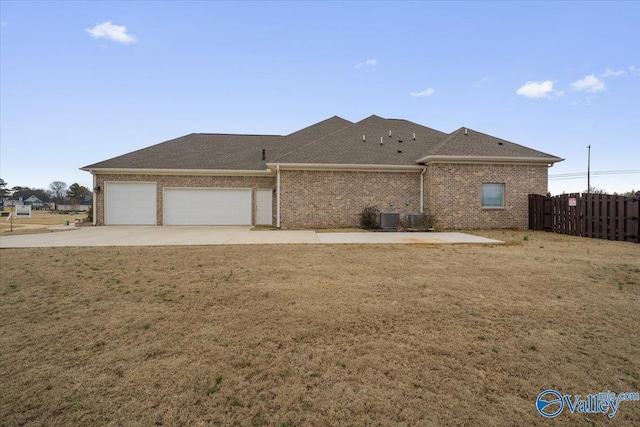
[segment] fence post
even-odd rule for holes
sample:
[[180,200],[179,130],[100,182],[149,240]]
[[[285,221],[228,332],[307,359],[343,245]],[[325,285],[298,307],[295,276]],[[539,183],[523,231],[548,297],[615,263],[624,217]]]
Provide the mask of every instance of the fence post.
[[624,205],[625,203],[625,229],[624,240],[627,241],[628,239],[633,242],[640,243],[640,204],[640,198],[625,198]]
[[610,240],[610,233],[609,226],[610,222],[609,211],[609,204],[611,196],[606,195],[601,195],[602,211],[601,217],[602,227],[602,231],[603,239]]
[[543,210],[542,208],[543,216],[543,231],[553,231],[552,225],[553,217],[553,210],[552,199],[548,197],[544,197],[543,202]]

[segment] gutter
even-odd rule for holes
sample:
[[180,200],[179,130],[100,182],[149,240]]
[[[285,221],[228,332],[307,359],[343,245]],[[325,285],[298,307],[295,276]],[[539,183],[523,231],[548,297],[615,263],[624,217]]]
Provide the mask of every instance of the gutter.
[[276,181],[277,205],[276,227],[280,230],[281,224],[281,220],[280,218],[281,212],[280,179],[280,165],[276,165],[276,172],[277,176]]
[[422,170],[423,166],[421,165],[393,165],[371,164],[329,164],[307,163],[289,163],[281,164],[267,163],[268,167],[273,170],[279,166],[283,170],[300,170],[323,171],[360,171],[383,172],[418,172]]
[[95,174],[91,171],[89,171],[91,174],[93,178],[93,198],[92,202],[93,204],[92,211],[93,209],[92,220],[92,225],[96,227],[97,221],[97,195],[96,188],[97,178]]
[[94,168],[86,167],[79,170],[87,171],[91,173],[108,174],[120,174],[153,175],[172,175],[211,176],[273,176],[273,171],[268,169],[262,170],[230,170],[208,169],[161,169],[127,168]]
[[427,168],[425,167],[424,167],[420,175],[420,213],[423,214],[424,212],[424,176],[426,172]]
[[552,165],[555,163],[563,161],[564,159],[556,157],[548,157],[544,158],[536,157],[514,157],[492,156],[460,156],[438,155],[429,155],[417,160],[417,163],[431,164],[436,163],[485,163],[483,164],[492,163],[521,164],[527,164],[536,165],[543,164]]

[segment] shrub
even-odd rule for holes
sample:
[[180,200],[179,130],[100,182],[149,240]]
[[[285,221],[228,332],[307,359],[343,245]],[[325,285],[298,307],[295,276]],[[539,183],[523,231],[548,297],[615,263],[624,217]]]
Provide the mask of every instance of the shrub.
[[437,220],[436,215],[432,215],[424,213],[423,214],[423,222],[424,228],[428,230],[431,229],[435,229],[437,222]]
[[401,219],[400,219],[396,225],[396,229],[398,232],[402,232],[407,230],[409,228],[409,224],[407,220]]
[[360,215],[360,224],[361,228],[370,229],[376,229],[380,228],[379,221],[379,214],[380,212],[378,207],[374,206],[366,206],[362,211]]
[[91,205],[88,210],[87,215],[87,220],[88,222],[92,222],[93,220],[93,206]]

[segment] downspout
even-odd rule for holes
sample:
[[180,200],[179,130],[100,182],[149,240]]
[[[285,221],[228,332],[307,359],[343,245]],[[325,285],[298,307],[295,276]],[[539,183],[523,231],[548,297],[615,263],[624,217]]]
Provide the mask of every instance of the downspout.
[[92,225],[96,227],[97,219],[97,199],[96,184],[97,180],[96,175],[91,171],[89,172],[92,174],[93,180],[93,208],[92,206],[93,212]]
[[426,172],[426,167],[424,167],[421,173],[420,178],[420,213],[423,214],[424,212],[424,176]]
[[280,186],[280,170],[279,165],[276,166],[277,176],[276,188],[277,196],[277,208],[276,225],[278,229],[280,228],[281,224],[280,217],[281,207]]

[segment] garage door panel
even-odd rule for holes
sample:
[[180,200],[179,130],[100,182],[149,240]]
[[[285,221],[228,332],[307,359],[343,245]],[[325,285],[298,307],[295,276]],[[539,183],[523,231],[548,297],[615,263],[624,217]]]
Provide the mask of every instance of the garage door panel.
[[157,198],[156,195],[156,183],[105,183],[105,223],[108,225],[156,225]]
[[251,189],[165,189],[163,202],[164,206],[164,225],[251,225]]

